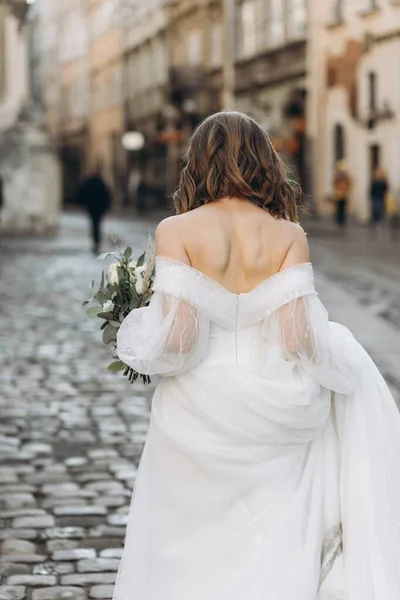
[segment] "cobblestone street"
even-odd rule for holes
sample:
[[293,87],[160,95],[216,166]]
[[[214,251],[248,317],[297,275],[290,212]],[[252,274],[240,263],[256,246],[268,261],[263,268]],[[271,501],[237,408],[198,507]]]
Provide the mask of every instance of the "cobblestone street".
[[[36,600],[110,598],[121,552],[132,488],[148,425],[150,389],[139,384],[131,387],[122,376],[109,373],[104,369],[112,357],[100,341],[99,322],[87,319],[81,301],[90,295],[90,281],[98,278],[103,265],[90,256],[85,222],[73,215],[67,217],[60,238],[45,240],[7,240],[2,243],[0,336],[1,373],[0,475],[1,600],[30,598]],[[146,247],[148,231],[152,224],[107,223],[108,232],[129,240],[138,254]]]
[[[60,234],[57,238],[41,239],[9,238],[1,242],[0,333],[0,545],[0,600],[86,600],[90,598],[111,598],[123,542],[132,488],[148,425],[151,393],[155,386],[129,385],[122,376],[107,372],[105,367],[111,359],[109,350],[101,345],[98,321],[87,318],[81,302],[90,295],[90,280],[98,279],[103,265],[90,256],[86,221],[78,215],[64,215]],[[368,239],[367,232],[360,228],[343,239],[313,223],[310,236],[320,295],[333,317],[349,326],[375,359],[398,399],[400,388],[400,328],[399,243]],[[106,225],[107,236],[104,250],[112,249],[110,234],[133,246],[135,256],[146,247],[148,232],[155,228],[152,221],[109,220]]]

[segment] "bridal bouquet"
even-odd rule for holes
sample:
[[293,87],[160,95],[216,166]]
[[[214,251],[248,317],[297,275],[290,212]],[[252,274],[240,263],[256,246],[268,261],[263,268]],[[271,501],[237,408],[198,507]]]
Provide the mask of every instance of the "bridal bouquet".
[[[99,305],[91,306],[87,311],[88,316],[92,318],[100,318],[102,322],[101,327],[103,344],[112,346],[116,350],[117,333],[121,324],[131,311],[148,305],[153,292],[152,288],[155,274],[155,257],[150,237],[147,251],[140,256],[137,261],[131,259],[132,249],[128,246],[122,254],[118,251],[103,254],[98,259],[104,259],[110,256],[114,256],[116,260],[111,265],[106,276],[103,270],[99,288],[92,298],[85,301],[84,305],[95,302]],[[117,372],[121,370],[131,383],[142,377],[144,383],[150,383],[150,378],[146,375],[140,374],[120,360],[114,360],[108,367],[109,371]]]

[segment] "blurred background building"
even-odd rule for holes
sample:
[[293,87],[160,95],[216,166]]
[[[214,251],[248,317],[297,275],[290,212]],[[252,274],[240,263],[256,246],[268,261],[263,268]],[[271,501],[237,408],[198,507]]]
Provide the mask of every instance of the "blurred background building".
[[[147,207],[165,205],[177,182],[180,164],[193,128],[209,114],[222,109],[236,109],[252,114],[271,135],[276,148],[281,152],[303,186],[319,215],[333,212],[332,191],[336,161],[345,159],[352,179],[351,211],[361,222],[369,219],[369,185],[374,168],[379,165],[386,170],[392,191],[398,196],[400,188],[400,55],[400,1],[394,0],[130,0],[30,0],[28,39],[13,15],[14,40],[7,44],[29,44],[30,92],[22,84],[22,69],[12,69],[19,82],[18,102],[2,101],[0,125],[16,118],[18,103],[28,96],[43,107],[47,129],[56,147],[62,165],[64,205],[73,204],[80,180],[99,170],[113,192],[115,210],[140,205],[139,190],[145,189]],[[0,90],[5,89],[5,58],[3,53],[0,69]],[[2,20],[12,1],[0,0]],[[23,0],[15,3],[26,8]]]
[[[30,94],[28,49],[32,60],[32,76],[37,82],[41,80],[38,38],[33,36],[29,39],[25,23],[27,8],[25,0],[0,0],[0,230],[15,233],[33,231],[39,233],[51,231],[56,228],[60,204],[60,177],[58,160],[44,126],[43,114],[35,101],[40,94],[39,89],[35,89],[35,95]],[[37,14],[33,13],[33,19],[38,23]]]
[[335,165],[338,160],[345,159],[348,170],[353,180],[352,199],[353,211],[358,218],[364,221],[369,218],[369,188],[371,177],[376,167],[381,166],[386,172],[394,197],[398,199],[400,187],[400,4],[397,0],[310,0],[309,47],[309,71],[308,88],[310,92],[309,110],[307,114],[308,132],[314,148],[313,170],[315,195],[322,213],[330,207],[326,200],[332,189],[332,179]]
[[137,192],[139,184],[144,181],[154,200],[163,201],[168,184],[167,145],[160,134],[168,117],[169,54],[167,37],[169,20],[168,4],[166,0],[154,0],[150,3],[139,0],[122,3],[122,10],[124,57],[123,71],[124,107],[124,126],[126,132],[140,132],[144,137],[144,146],[135,151],[126,151],[126,192],[124,198],[125,206],[137,203]]

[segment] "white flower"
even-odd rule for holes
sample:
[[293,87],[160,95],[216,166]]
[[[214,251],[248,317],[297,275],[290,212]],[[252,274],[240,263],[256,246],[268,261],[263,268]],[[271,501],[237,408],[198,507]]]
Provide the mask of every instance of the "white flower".
[[107,278],[110,284],[115,284],[119,281],[117,269],[118,267],[118,263],[112,263],[110,267],[107,274]]
[[107,300],[102,306],[103,312],[108,312],[112,310],[114,306],[113,302],[111,300]]
[[136,267],[134,270],[134,274],[137,276],[139,274],[143,274],[146,270],[146,265],[141,265],[143,266]]
[[135,288],[138,295],[141,295],[143,292],[143,271],[139,271],[139,269],[136,269],[135,272],[136,279]]
[[134,270],[136,267],[137,263],[138,262],[133,260],[128,263],[128,268]]

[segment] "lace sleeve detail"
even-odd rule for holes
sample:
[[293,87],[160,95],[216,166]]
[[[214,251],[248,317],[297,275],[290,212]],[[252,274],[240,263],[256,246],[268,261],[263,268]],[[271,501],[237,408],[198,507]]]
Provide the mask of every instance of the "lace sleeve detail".
[[272,315],[265,320],[263,328],[263,336],[280,344],[287,359],[295,362],[298,366],[306,371],[324,387],[339,393],[348,394],[353,391],[358,381],[360,368],[354,350],[355,341],[352,335],[345,327],[329,322],[327,311],[319,299],[316,293],[311,293],[288,302]]
[[122,324],[117,337],[117,353],[120,359],[141,374],[152,375],[158,374],[165,375],[174,375],[191,368],[202,359],[206,351],[209,333],[209,322],[207,317],[187,302],[171,295],[155,292],[148,307],[132,311]]

